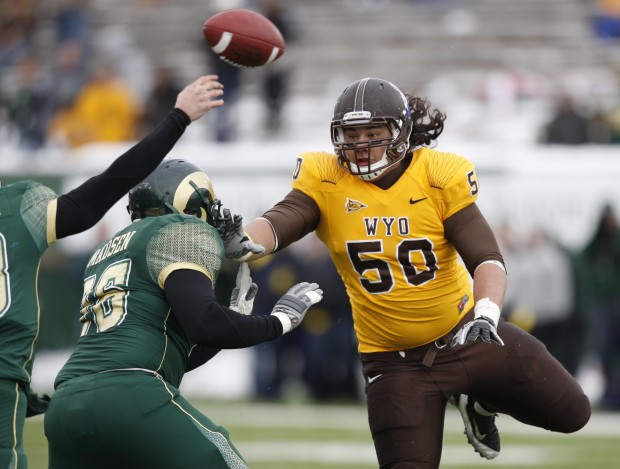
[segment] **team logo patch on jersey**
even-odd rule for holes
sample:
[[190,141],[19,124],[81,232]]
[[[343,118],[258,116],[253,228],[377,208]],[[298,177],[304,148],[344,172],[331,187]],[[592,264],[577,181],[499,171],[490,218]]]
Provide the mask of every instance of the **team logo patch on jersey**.
[[346,204],[345,205],[347,213],[358,211],[362,209],[367,207],[368,206],[356,200],[354,200],[347,198]]

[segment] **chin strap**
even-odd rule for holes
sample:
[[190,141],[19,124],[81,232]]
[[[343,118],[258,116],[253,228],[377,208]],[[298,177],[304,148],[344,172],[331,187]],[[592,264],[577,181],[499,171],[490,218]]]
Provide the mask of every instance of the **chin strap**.
[[[355,171],[354,175],[361,179],[365,181],[372,181],[376,179],[383,174],[383,173],[389,166],[389,161],[385,150],[381,159],[375,163],[372,164],[368,167],[369,171],[363,173],[360,169],[360,165],[355,163],[349,162],[350,169]],[[380,164],[383,165],[379,168],[373,171],[372,167]]]

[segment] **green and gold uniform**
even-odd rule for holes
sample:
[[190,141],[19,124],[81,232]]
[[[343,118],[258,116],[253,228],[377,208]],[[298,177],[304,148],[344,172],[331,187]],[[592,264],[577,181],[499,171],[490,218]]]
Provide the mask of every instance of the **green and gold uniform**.
[[0,312],[2,347],[0,358],[0,379],[29,382],[31,374],[35,347],[34,339],[38,336],[39,326],[39,305],[36,285],[41,257],[49,245],[55,241],[55,204],[57,196],[51,189],[33,181],[22,181],[0,189]]
[[25,418],[45,411],[46,401],[36,399],[30,388],[31,375],[39,334],[38,272],[41,258],[49,245],[59,239],[85,231],[94,226],[119,199],[154,170],[182,135],[192,120],[180,109],[173,109],[154,130],[112,162],[103,172],[94,176],[67,193],[57,196],[51,189],[31,180],[27,180],[0,187],[0,468],[27,469],[27,462],[22,439]]
[[45,418],[45,429],[50,445],[50,468],[114,467],[183,468],[187,467],[246,468],[245,463],[229,440],[227,430],[215,425],[179,395],[178,387],[188,365],[188,357],[194,345],[187,337],[171,310],[164,289],[167,277],[177,269],[196,270],[206,275],[214,283],[218,275],[224,254],[223,244],[216,229],[198,218],[180,214],[139,219],[101,245],[92,255],[85,270],[81,318],[83,329],[75,350],[56,378],[56,390]]
[[39,317],[40,309],[37,292],[37,281],[41,257],[49,245],[56,240],[55,227],[56,205],[57,195],[49,188],[33,181],[26,180],[0,188],[0,341],[1,345],[0,362],[0,448],[0,467],[26,468],[26,460],[21,439],[26,411],[26,402],[24,391],[30,381],[39,330]]

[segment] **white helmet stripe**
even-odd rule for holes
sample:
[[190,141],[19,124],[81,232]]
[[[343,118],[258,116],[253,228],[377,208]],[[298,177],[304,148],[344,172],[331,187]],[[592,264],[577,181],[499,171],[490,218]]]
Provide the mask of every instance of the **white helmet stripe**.
[[[370,78],[366,78],[361,80],[356,91],[354,103],[354,111],[363,110],[364,96],[366,86]],[[358,108],[358,97],[359,99],[359,106],[359,110]]]

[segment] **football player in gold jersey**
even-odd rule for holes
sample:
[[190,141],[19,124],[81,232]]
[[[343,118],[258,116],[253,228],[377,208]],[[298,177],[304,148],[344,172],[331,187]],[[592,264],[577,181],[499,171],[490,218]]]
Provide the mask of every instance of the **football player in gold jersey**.
[[[348,85],[337,101],[331,126],[331,138],[336,153],[305,153],[299,156],[293,176],[292,191],[279,203],[238,232],[237,240],[259,244],[270,254],[314,231],[326,245],[344,283],[350,299],[365,379],[369,422],[381,468],[436,468],[440,464],[445,410],[449,400],[457,406],[464,420],[468,440],[483,457],[491,460],[500,452],[500,439],[495,423],[496,412],[506,413],[525,423],[560,432],[576,432],[588,422],[591,413],[590,402],[577,382],[547,351],[544,345],[532,336],[499,318],[508,277],[494,234],[476,204],[480,186],[474,165],[464,157],[430,148],[443,130],[445,115],[420,96],[406,95],[386,79],[366,78]],[[247,260],[261,256],[231,247],[227,248],[232,258]]]

